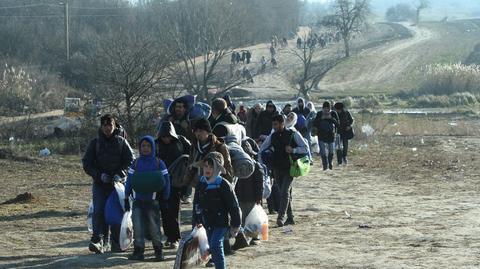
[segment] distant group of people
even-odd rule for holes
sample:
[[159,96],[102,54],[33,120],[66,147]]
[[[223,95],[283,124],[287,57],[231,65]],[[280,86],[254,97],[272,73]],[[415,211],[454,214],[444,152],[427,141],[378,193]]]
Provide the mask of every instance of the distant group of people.
[[341,40],[341,36],[340,32],[333,32],[329,31],[324,33],[319,34],[315,33],[311,35],[310,34],[306,40],[305,40],[300,37],[298,37],[296,42],[297,44],[297,48],[310,47],[314,47],[319,46],[320,48],[324,48],[329,44],[333,43],[337,43]]
[[[178,249],[181,238],[180,227],[180,210],[182,198],[192,196],[192,187],[196,188],[191,205],[192,215],[192,227],[202,227],[206,229],[212,258],[206,265],[226,269],[225,255],[244,247],[258,244],[259,238],[255,237],[249,238],[242,228],[251,210],[266,199],[269,214],[277,214],[277,227],[295,224],[292,202],[292,186],[293,178],[290,174],[291,158],[308,157],[313,166],[312,146],[314,136],[318,137],[323,170],[332,169],[333,152],[337,149],[338,165],[347,163],[348,140],[353,138],[353,119],[342,103],[335,103],[332,111],[330,102],[324,102],[321,111],[317,112],[312,102],[305,104],[305,99],[299,98],[294,109],[288,103],[281,112],[272,101],[267,102],[265,108],[259,103],[250,108],[240,105],[238,109],[228,95],[221,98],[216,98],[209,104],[197,102],[193,96],[185,96],[165,102],[165,115],[158,121],[156,136],[145,136],[139,139],[137,158],[127,140],[125,132],[113,115],[108,114],[101,117],[97,137],[91,141],[82,160],[85,172],[93,178],[92,193],[94,207],[93,222],[93,232],[89,246],[90,252],[103,253],[107,251],[122,252],[119,243],[119,225],[107,221],[105,213],[110,209],[107,201],[115,191],[115,184],[125,184],[124,212],[131,212],[134,232],[133,252],[128,258],[134,260],[144,260],[145,238],[152,240],[155,260],[164,261],[163,248]],[[264,189],[270,186],[272,191],[266,198]],[[235,243],[230,247],[228,237],[235,237]],[[160,224],[167,240],[162,242]]]

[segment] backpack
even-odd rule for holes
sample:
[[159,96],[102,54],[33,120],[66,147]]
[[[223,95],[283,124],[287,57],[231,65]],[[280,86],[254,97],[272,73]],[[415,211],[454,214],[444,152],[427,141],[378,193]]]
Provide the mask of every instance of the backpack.
[[168,169],[171,179],[171,183],[173,187],[180,188],[185,186],[184,179],[185,174],[187,170],[189,155],[185,154],[180,156],[168,167]]

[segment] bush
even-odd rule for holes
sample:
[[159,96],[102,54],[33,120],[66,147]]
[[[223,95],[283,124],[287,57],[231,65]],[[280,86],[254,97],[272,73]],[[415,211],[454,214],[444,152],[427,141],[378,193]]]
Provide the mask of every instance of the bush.
[[470,93],[465,92],[463,93],[457,93],[450,95],[443,95],[439,96],[431,95],[425,95],[414,97],[409,100],[409,104],[414,107],[422,108],[441,107],[463,106],[467,106],[474,105],[478,103],[477,97]]
[[380,104],[379,98],[377,96],[371,95],[371,96],[359,98],[358,104],[359,108],[366,109],[370,109],[378,107]]
[[428,65],[421,70],[425,78],[418,91],[417,90],[417,95],[450,95],[461,92],[468,92],[476,95],[480,95],[480,66],[476,65],[471,65],[469,66],[461,64],[438,64],[436,65]]

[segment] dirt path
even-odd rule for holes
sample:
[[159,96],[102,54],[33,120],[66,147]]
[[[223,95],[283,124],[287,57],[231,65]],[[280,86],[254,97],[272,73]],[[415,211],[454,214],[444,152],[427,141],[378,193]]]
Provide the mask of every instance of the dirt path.
[[[296,224],[290,233],[287,228],[274,228],[275,216],[270,216],[271,231],[270,240],[257,247],[246,248],[227,258],[229,268],[312,268],[472,268],[480,266],[480,210],[478,206],[480,154],[480,137],[454,138],[431,137],[425,139],[425,145],[419,146],[415,156],[411,154],[410,141],[398,137],[393,142],[374,144],[366,151],[358,151],[359,144],[352,144],[352,150],[356,153],[351,158],[352,164],[326,173],[318,169],[319,159],[308,177],[296,179],[294,183],[293,202]],[[0,268],[132,268],[171,268],[175,252],[167,251],[168,261],[163,263],[132,263],[126,259],[127,254],[91,255],[87,249],[89,234],[86,230],[86,210],[90,197],[90,185],[83,173],[77,159],[51,160],[34,164],[0,161],[0,165],[6,168],[4,180],[5,186],[0,194],[1,201],[28,190],[39,198],[35,204],[0,205],[0,227],[2,234],[0,245]],[[184,217],[182,231],[188,231],[189,219]],[[183,208],[182,216],[187,216],[191,208]],[[146,251],[150,259],[153,251],[150,246]],[[468,146],[469,150],[464,153],[461,149]]]
[[[369,89],[378,85],[390,85],[393,83],[399,83],[397,78],[411,70],[413,65],[422,57],[421,53],[428,41],[437,37],[430,29],[403,25],[413,32],[413,38],[395,41],[372,49],[368,49],[353,57],[350,62],[340,65],[332,70],[322,81],[322,86],[325,91],[330,92],[334,91],[337,92],[347,91],[354,88],[365,88]],[[351,63],[361,63],[361,65],[357,64],[354,68]]]

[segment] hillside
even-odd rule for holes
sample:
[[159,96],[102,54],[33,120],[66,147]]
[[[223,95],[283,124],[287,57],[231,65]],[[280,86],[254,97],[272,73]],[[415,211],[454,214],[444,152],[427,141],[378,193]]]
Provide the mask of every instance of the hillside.
[[[423,23],[418,26],[412,26],[408,24],[386,24],[380,23],[374,24],[367,33],[353,41],[353,48],[355,52],[350,58],[343,61],[327,73],[320,83],[318,88],[312,92],[312,97],[317,98],[324,96],[360,96],[375,93],[382,94],[414,89],[421,83],[422,79],[420,68],[430,64],[441,63],[452,63],[465,62],[474,51],[476,45],[480,43],[480,20],[464,20],[444,23],[435,22]],[[254,99],[263,98],[289,100],[293,98],[297,92],[291,78],[302,69],[301,62],[291,53],[292,47],[278,52],[279,67],[275,70],[269,65],[267,72],[254,77],[254,83],[242,84],[241,89],[247,91],[249,97]],[[318,53],[314,59],[317,64],[322,60],[340,57],[343,52],[343,43],[336,43],[329,46]],[[255,71],[260,67],[258,61],[261,55],[269,56],[268,44],[260,44],[247,49],[252,50],[254,57],[254,63],[248,66]],[[300,32],[309,30],[303,27]],[[295,42],[291,39],[290,44]]]
[[464,62],[473,50],[476,44],[480,43],[480,20],[470,21],[466,20],[446,23],[426,23],[416,27],[406,25],[414,34],[412,38],[383,44],[377,47],[365,50],[335,67],[322,81],[322,94],[359,95],[373,93],[388,93],[416,88],[421,80],[421,75],[418,70],[425,65],[437,63],[451,63]]

